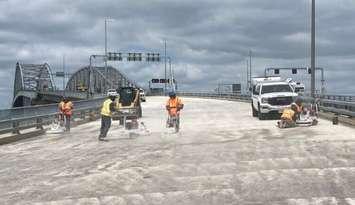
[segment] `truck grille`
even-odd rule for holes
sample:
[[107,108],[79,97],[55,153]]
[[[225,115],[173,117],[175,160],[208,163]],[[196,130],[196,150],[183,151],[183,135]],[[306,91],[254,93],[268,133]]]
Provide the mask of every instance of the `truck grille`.
[[268,103],[271,105],[289,105],[293,102],[293,98],[291,97],[277,97],[275,98],[270,98],[268,99]]

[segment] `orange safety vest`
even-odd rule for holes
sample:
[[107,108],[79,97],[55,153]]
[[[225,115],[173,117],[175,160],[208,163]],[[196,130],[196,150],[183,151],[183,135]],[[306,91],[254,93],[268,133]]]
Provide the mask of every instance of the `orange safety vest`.
[[302,105],[298,105],[296,104],[298,114],[299,112],[300,114],[303,110],[303,106]]
[[178,114],[178,109],[182,104],[183,106],[182,100],[177,97],[174,99],[169,99],[166,104],[167,107],[171,109],[169,109],[169,113],[170,115],[174,115]]
[[71,116],[72,114],[73,107],[73,103],[70,101],[66,102],[68,103],[63,102],[62,104],[61,102],[61,111],[62,111],[64,115]]

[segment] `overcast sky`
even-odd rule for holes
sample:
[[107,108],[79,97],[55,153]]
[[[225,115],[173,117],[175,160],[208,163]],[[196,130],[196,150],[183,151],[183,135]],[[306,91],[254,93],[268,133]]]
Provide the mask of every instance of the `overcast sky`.
[[[163,39],[167,40],[167,51],[172,60],[177,79],[184,90],[212,90],[220,83],[245,82],[246,70],[245,65],[249,49],[253,51],[253,75],[261,75],[265,67],[290,66],[309,66],[310,22],[310,0],[170,0],[75,0],[0,0],[0,87],[1,107],[11,102],[14,72],[16,62],[41,64],[45,62],[49,63],[54,72],[62,69],[62,56],[65,55],[67,71],[73,72],[88,63],[89,54],[102,54],[104,50],[104,19],[109,17],[108,28],[108,51],[135,52],[164,52]],[[327,90],[331,93],[355,94],[354,82],[355,72],[355,0],[317,0],[317,67],[325,67]],[[164,63],[126,62],[112,64],[134,80],[146,86],[148,80],[154,77],[162,77],[164,70]],[[301,75],[295,78],[304,78],[309,76]]]

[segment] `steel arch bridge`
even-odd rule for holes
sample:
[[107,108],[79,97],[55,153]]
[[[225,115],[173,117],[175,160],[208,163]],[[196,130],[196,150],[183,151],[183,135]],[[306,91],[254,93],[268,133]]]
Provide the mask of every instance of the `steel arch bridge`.
[[43,104],[54,103],[59,102],[64,95],[72,100],[101,97],[106,93],[107,89],[113,88],[115,89],[127,86],[139,87],[137,84],[112,66],[107,66],[107,76],[105,76],[105,67],[90,67],[88,66],[81,68],[72,75],[67,83],[65,90],[57,90],[55,86],[50,66],[46,63],[42,64],[25,64],[17,62],[16,66],[14,88],[13,107],[19,107]]
[[128,86],[139,87],[136,83],[132,81],[126,76],[115,68],[111,66],[107,66],[107,76],[105,76],[105,67],[93,67],[85,66],[73,74],[70,78],[66,86],[66,91],[76,92],[80,92],[88,91],[92,94],[105,94],[106,90],[110,88],[116,89],[122,87]]
[[24,64],[17,62],[16,65],[15,77],[14,86],[14,90],[13,107],[19,107],[32,105],[34,100],[37,98],[39,92],[45,92],[52,91],[55,89],[50,66],[46,63],[42,64]]

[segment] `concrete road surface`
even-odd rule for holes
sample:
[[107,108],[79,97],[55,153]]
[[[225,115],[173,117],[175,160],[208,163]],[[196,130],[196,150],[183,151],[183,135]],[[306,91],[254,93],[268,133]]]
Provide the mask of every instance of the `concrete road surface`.
[[321,120],[318,126],[279,130],[275,120],[260,121],[252,117],[250,104],[246,103],[202,99],[184,98],[185,106],[181,121],[181,132],[177,134],[165,127],[166,114],[164,110],[165,97],[150,97],[143,105],[143,121],[148,130],[142,129],[133,133],[125,131],[114,122],[108,136],[109,142],[101,142],[97,140],[100,122],[93,122],[73,128],[71,134],[49,134],[26,141],[0,146],[0,204],[89,204],[180,205],[237,204],[270,205],[287,204],[294,205],[327,204],[355,204],[355,129],[340,125],[334,126],[328,121]]

